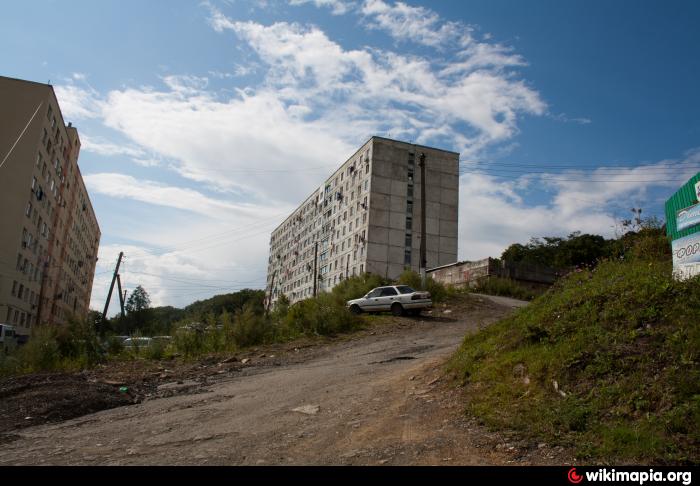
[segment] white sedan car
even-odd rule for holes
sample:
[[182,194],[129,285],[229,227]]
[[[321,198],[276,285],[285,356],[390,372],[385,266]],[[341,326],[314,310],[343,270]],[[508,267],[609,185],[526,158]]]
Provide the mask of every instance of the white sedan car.
[[415,315],[419,314],[421,310],[432,307],[432,301],[428,292],[421,291],[417,291],[405,285],[398,285],[394,286],[389,286],[379,287],[372,290],[362,298],[350,300],[345,304],[352,313],[391,311],[395,315],[400,316],[407,312]]

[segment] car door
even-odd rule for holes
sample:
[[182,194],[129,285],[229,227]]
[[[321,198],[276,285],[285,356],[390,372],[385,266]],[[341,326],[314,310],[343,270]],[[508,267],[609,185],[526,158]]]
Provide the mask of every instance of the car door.
[[381,291],[381,295],[379,298],[379,310],[385,311],[389,311],[391,309],[391,305],[398,300],[398,292],[392,287],[384,287]]
[[378,288],[371,291],[363,300],[360,305],[361,309],[365,311],[374,311],[379,310],[379,306],[380,304],[379,300],[381,296],[381,288]]

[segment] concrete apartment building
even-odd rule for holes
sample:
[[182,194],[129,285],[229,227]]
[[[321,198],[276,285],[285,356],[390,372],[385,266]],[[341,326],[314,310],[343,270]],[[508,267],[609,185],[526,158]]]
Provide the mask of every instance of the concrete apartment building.
[[77,130],[69,124],[65,125],[53,88],[49,85],[8,78],[0,76],[0,162],[5,159],[0,168],[0,322],[15,326],[17,333],[28,335],[37,323],[61,324],[71,315],[84,316],[88,312],[100,237],[100,229],[78,166],[80,142]]
[[393,279],[398,277],[407,267],[419,271],[421,223],[421,180],[418,160],[421,153],[426,155],[426,213],[427,269],[454,262],[457,258],[458,169],[459,159],[458,153],[373,136],[299,206],[271,235],[267,279],[267,290],[275,301],[284,293],[292,303],[314,295],[314,273],[317,277],[317,292],[329,291],[346,277],[369,272]]

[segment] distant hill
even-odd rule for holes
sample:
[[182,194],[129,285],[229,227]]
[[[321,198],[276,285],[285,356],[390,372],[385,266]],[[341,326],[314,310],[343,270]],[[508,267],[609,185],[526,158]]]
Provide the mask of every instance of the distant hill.
[[[167,334],[171,333],[173,325],[179,321],[188,319],[201,321],[205,319],[207,315],[219,316],[225,309],[229,314],[234,314],[242,309],[246,303],[250,303],[256,311],[262,312],[265,292],[261,290],[245,289],[232,293],[217,295],[207,299],[197,301],[181,309],[170,306],[151,307],[148,311],[148,326],[139,330],[146,335]],[[118,315],[110,320],[112,330],[118,334],[129,334],[135,331],[128,315],[121,323]]]
[[217,295],[207,299],[195,302],[187,306],[183,310],[185,316],[202,316],[208,313],[212,313],[219,316],[224,310],[232,314],[242,309],[243,305],[249,302],[259,311],[263,311],[263,303],[265,296],[265,290],[260,290],[244,289],[234,293]]

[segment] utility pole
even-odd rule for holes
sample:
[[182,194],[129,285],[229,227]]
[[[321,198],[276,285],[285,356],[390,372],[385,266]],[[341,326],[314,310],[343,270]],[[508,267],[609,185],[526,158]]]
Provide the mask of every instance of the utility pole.
[[275,277],[277,272],[277,270],[276,269],[273,273],[271,281],[270,290],[266,308],[265,312],[266,316],[269,315],[269,310],[271,306],[271,303],[274,286]]
[[420,272],[422,289],[425,290],[426,286],[426,269],[427,265],[426,250],[427,243],[426,238],[426,189],[425,166],[425,154],[421,153],[419,157],[419,165],[421,173],[421,231],[420,254]]
[[112,293],[113,291],[115,282],[117,279],[119,269],[123,256],[123,252],[120,252],[119,255],[113,276],[109,290],[107,298],[102,317],[103,322],[106,321],[106,316],[110,302]]
[[119,296],[120,300],[121,316],[123,319],[125,316],[124,306],[125,302],[125,292],[122,291],[122,287],[121,283],[120,274],[117,274],[117,280]]
[[314,257],[313,278],[314,282],[313,283],[313,297],[316,297],[317,293],[317,283],[318,279],[317,270],[317,258],[318,246],[318,242],[315,242],[314,253]]

